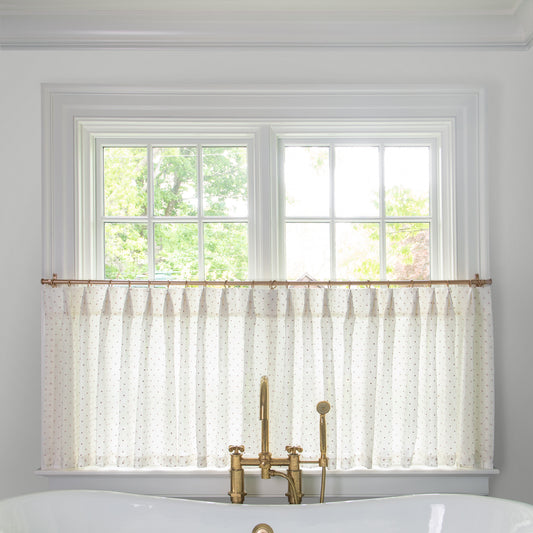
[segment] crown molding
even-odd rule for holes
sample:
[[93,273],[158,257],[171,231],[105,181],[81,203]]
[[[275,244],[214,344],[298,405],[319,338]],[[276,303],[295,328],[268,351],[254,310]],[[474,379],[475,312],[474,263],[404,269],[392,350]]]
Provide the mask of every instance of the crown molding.
[[102,49],[210,47],[423,47],[511,49],[520,50],[529,49],[533,41],[533,0],[522,0],[512,12],[505,13],[465,14],[390,14],[357,16],[340,12],[324,13],[322,19],[309,15],[298,18],[296,14],[282,17],[253,15],[230,18],[227,13],[188,13],[178,18],[176,14],[148,13],[88,12],[84,14],[76,13],[0,13],[0,49]]

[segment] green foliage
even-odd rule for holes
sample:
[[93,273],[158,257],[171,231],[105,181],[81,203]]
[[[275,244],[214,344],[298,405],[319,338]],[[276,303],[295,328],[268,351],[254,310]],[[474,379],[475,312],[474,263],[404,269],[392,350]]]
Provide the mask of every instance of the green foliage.
[[[175,217],[172,222],[163,221],[154,223],[154,246],[156,279],[199,279],[199,223],[179,217],[196,217],[200,211],[197,174],[199,155],[196,147],[180,147],[155,147],[152,152],[154,183],[154,216]],[[245,147],[222,147],[203,146],[202,151],[204,214],[212,216],[247,216],[247,151]],[[144,216],[147,212],[147,147],[109,147],[104,150],[104,176],[105,216],[122,217]],[[146,277],[148,273],[148,240],[146,224],[133,222],[105,223],[105,278],[133,279]],[[229,223],[221,224],[204,224],[204,250],[206,278],[211,279],[245,279],[247,275],[248,242],[247,224]]]
[[191,223],[162,223],[155,225],[154,231],[155,235],[155,244],[156,256],[155,256],[157,279],[170,279],[175,278],[180,279],[193,280],[198,279],[199,275],[198,240],[198,228],[197,224]]
[[429,223],[405,223],[393,223],[387,224],[387,278],[394,280],[429,279],[430,272],[429,251]]
[[205,147],[203,151],[204,185],[204,214],[210,216],[247,216],[247,184],[248,180],[247,161],[247,151],[245,147]]
[[159,216],[198,216],[197,169],[197,147],[162,147],[153,149],[154,175],[155,186],[154,191],[154,215]]
[[429,199],[427,195],[418,194],[406,187],[395,186],[387,189],[385,198],[386,206],[386,216],[392,217],[415,216],[427,216],[429,213]]
[[105,277],[108,279],[145,279],[148,273],[147,256],[147,224],[105,223]]
[[247,225],[235,223],[213,223],[205,225],[205,277],[210,280],[221,279],[247,279],[248,262]]
[[[203,211],[206,216],[247,216],[247,152],[246,147],[203,146],[201,155],[203,182],[202,196],[198,190],[198,167],[200,155],[196,146],[154,147],[152,153],[154,184],[154,216],[159,217],[177,217],[172,221],[154,221],[155,270],[157,279],[199,279],[199,222],[179,217],[197,217],[200,211],[199,198],[203,198]],[[105,216],[120,217],[147,216],[148,155],[146,147],[107,147],[104,151],[104,172]],[[203,254],[206,279],[246,279],[248,270],[248,248],[247,223],[207,222],[202,227],[204,246]],[[105,227],[105,277],[127,279],[146,278],[148,274],[148,228],[146,222],[106,222]],[[389,279],[427,279],[429,275],[429,223],[386,222],[387,275]],[[344,231],[337,255],[338,271],[349,279],[377,279],[380,275],[379,248],[379,224],[370,223],[344,224],[350,231]],[[396,186],[386,190],[386,216],[395,217],[426,216],[429,212],[428,195],[418,195],[409,188]],[[312,166],[318,170],[326,163],[327,150],[312,152]],[[374,203],[379,206],[379,197]]]
[[[386,222],[386,254],[387,260],[386,267],[387,279],[396,280],[429,279],[430,273],[429,223],[406,222]],[[365,238],[359,247],[354,248],[350,258],[340,267],[348,270],[348,276],[352,279],[380,279],[380,265],[379,254],[376,250],[380,240],[380,233],[379,226],[374,223],[360,224],[353,224],[353,229],[361,234],[365,233]],[[388,190],[386,197],[386,216],[403,217],[423,216],[428,214],[429,208],[427,196],[418,195],[408,188],[396,186]],[[379,197],[375,201],[379,206]]]
[[142,216],[147,214],[147,151],[145,147],[105,147],[104,152],[104,216]]

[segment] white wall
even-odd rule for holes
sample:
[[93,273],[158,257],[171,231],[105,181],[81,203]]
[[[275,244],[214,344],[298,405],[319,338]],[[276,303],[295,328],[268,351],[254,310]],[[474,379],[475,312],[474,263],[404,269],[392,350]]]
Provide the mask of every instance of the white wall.
[[351,83],[360,85],[407,84],[429,84],[468,85],[485,88],[487,98],[486,167],[490,191],[491,273],[493,280],[496,350],[496,466],[502,472],[492,483],[492,495],[533,503],[533,423],[532,404],[533,352],[530,339],[533,315],[530,305],[533,289],[525,285],[533,260],[533,248],[528,230],[531,223],[531,199],[533,195],[533,51],[389,50],[351,50],[338,48],[325,50],[223,50],[191,49],[180,51],[0,51],[0,175],[2,182],[1,225],[4,242],[0,272],[1,301],[0,320],[0,497],[45,489],[46,483],[32,473],[39,465],[40,281],[41,271],[41,83],[71,83],[161,85],[188,83]]

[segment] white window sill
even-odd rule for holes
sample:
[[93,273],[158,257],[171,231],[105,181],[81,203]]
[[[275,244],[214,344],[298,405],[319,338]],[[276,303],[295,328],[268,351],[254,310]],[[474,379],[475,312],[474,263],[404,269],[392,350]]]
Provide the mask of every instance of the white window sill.
[[[50,490],[73,489],[90,489],[120,491],[155,495],[229,502],[228,496],[230,477],[228,471],[182,470],[178,472],[168,470],[142,471],[136,470],[120,471],[103,469],[99,470],[50,471],[37,470],[36,475],[47,477]],[[328,471],[326,483],[326,500],[334,500],[393,496],[420,493],[462,493],[488,495],[490,477],[499,473],[499,470],[442,470],[436,471],[431,469],[401,470],[386,470]],[[245,489],[247,493],[246,503],[285,503],[286,481],[280,478],[262,480],[257,469],[245,469]],[[309,503],[317,501],[320,490],[320,469],[303,471],[303,482],[304,502]]]

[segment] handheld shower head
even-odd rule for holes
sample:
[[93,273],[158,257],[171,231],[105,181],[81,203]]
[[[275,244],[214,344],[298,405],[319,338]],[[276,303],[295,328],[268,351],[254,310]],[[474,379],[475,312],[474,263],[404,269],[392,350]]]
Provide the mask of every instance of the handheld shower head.
[[331,407],[328,401],[322,401],[317,404],[316,408],[317,412],[321,415],[323,415],[327,414],[330,410]]

